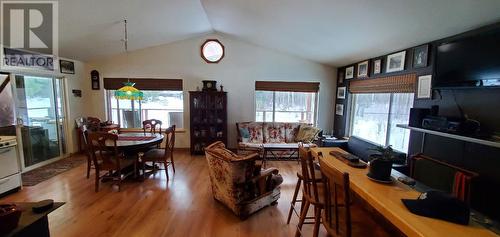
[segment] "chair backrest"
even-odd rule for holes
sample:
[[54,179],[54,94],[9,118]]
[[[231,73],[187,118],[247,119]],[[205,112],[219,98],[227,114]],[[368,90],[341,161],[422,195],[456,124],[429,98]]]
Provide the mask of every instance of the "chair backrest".
[[[349,174],[341,171],[334,167],[329,166],[324,162],[321,154],[319,154],[318,160],[319,158],[320,168],[325,188],[324,192],[325,206],[325,214],[322,222],[329,234],[335,236],[340,236],[339,231],[339,214],[339,204],[343,204],[340,208],[345,208],[343,219],[345,220],[345,236],[350,237],[352,232],[350,202],[350,195]],[[339,203],[339,196],[343,197],[344,203]]]
[[93,132],[88,134],[88,139],[90,150],[90,155],[92,156],[94,164],[96,168],[113,169],[120,169],[120,160],[118,156],[118,152],[117,145],[118,135],[104,132]]
[[160,120],[154,119],[150,119],[142,122],[144,134],[145,133],[147,132],[155,134],[156,133],[160,133],[162,132],[161,125],[162,127],[162,123]]
[[165,142],[166,140],[165,147],[165,156],[170,155],[170,157],[173,153],[175,144],[175,131],[176,125],[172,125],[172,126],[166,129],[165,132]]
[[99,131],[101,126],[100,125],[101,122],[99,118],[91,117],[87,117],[86,122],[87,128],[92,131]]
[[91,160],[92,158],[90,151],[91,151],[91,147],[90,147],[88,135],[90,131],[88,130],[87,125],[81,125],[80,129],[81,129],[83,139],[84,149],[87,157]]
[[299,156],[301,165],[301,169],[303,180],[304,196],[315,202],[319,202],[320,198],[318,194],[318,180],[322,177],[316,177],[314,160],[310,151],[309,148],[305,148],[302,143],[299,143]]

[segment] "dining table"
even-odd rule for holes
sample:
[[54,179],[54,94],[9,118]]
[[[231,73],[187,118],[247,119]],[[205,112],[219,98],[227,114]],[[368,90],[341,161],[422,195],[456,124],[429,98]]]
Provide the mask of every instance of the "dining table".
[[[330,169],[334,167],[342,172],[349,173],[349,178],[351,191],[355,193],[384,217],[403,233],[407,236],[437,237],[448,236],[471,236],[475,237],[490,236],[499,236],[476,221],[471,220],[469,225],[462,225],[449,222],[442,220],[421,216],[411,213],[403,204],[402,199],[417,199],[421,193],[411,186],[404,184],[397,180],[397,176],[404,176],[404,175],[392,169],[393,183],[382,183],[371,180],[367,177],[368,168],[354,168],[343,162],[337,154],[341,154],[348,155],[349,153],[340,148],[334,147],[315,147],[310,149],[315,157],[320,157],[326,167],[320,167],[323,169]],[[321,156],[317,155],[321,152]]]
[[[116,143],[117,148],[122,151],[126,153],[132,153],[150,148],[162,143],[164,135],[159,133],[146,133],[139,132],[135,133],[124,133],[118,134],[118,139]],[[110,147],[113,144],[109,143]]]

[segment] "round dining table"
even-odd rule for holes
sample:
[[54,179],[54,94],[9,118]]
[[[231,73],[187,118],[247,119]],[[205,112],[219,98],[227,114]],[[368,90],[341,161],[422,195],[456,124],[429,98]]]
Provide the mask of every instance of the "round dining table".
[[125,152],[131,152],[148,148],[161,143],[163,140],[164,136],[163,134],[143,133],[122,133],[118,135],[118,139],[116,142],[117,148]]

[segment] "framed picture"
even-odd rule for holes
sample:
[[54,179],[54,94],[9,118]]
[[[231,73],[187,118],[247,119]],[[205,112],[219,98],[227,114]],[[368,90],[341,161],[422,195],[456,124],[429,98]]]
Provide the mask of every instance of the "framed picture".
[[432,92],[431,88],[432,82],[432,75],[425,75],[423,76],[419,76],[418,78],[417,97],[419,99],[428,99],[432,97]]
[[60,71],[61,73],[70,74],[75,74],[74,62],[63,60],[59,60],[60,65]]
[[335,111],[336,115],[344,116],[343,115],[344,105],[342,104],[336,104],[336,108]]
[[405,59],[406,51],[400,51],[402,52],[395,53],[387,56],[386,64],[386,72],[393,72],[400,71],[404,70],[405,64]]
[[372,65],[373,70],[373,74],[379,74],[381,73],[382,63],[382,59],[377,59],[373,60],[373,67]]
[[413,55],[413,68],[419,68],[426,67],[428,63],[428,55],[429,45],[427,44],[425,45],[419,46],[414,48]]
[[344,71],[339,71],[338,82],[338,84],[343,84],[344,80]]
[[350,79],[354,78],[354,66],[349,66],[351,67],[347,67],[345,70],[345,79]]
[[337,98],[340,99],[345,99],[346,95],[346,87],[338,87],[337,92]]
[[357,64],[357,76],[358,78],[363,77],[367,77],[368,75],[368,68],[369,62],[368,60]]

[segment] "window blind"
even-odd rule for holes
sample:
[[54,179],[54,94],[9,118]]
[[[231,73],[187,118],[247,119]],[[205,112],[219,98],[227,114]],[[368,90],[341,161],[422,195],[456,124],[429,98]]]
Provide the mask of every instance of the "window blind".
[[[182,79],[160,79],[138,78],[130,78],[130,82],[136,83],[134,87],[140,90],[166,90],[183,91],[183,86]],[[104,78],[104,89],[109,90],[116,90],[124,86],[123,82],[127,82],[128,78]]]
[[266,91],[281,91],[302,92],[318,92],[319,90],[319,82],[291,82],[271,81],[256,81],[255,86],[255,90]]
[[352,93],[414,93],[416,86],[416,74],[406,74],[400,75],[390,76],[372,79],[367,79],[353,80],[349,82],[349,92]]

